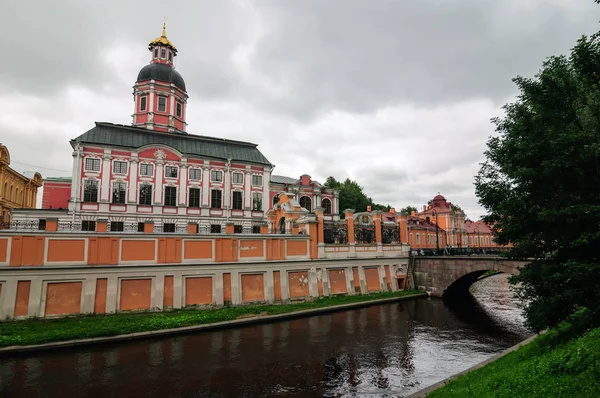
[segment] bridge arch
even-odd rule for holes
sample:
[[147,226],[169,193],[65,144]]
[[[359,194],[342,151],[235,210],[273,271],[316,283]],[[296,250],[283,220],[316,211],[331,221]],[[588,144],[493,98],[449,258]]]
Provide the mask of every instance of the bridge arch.
[[414,257],[415,264],[414,271],[415,287],[420,290],[424,290],[437,297],[448,296],[463,296],[469,294],[469,287],[485,273],[490,270],[508,274],[515,275],[519,273],[519,268],[527,264],[527,261],[508,260],[498,257],[460,256],[436,256],[426,257]]

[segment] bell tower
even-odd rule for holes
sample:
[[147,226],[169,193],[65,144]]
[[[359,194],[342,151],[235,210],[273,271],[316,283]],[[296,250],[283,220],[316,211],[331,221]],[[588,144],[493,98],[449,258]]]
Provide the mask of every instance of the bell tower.
[[177,48],[166,38],[166,22],[163,27],[161,36],[153,40],[148,47],[151,54],[150,63],[142,68],[133,87],[134,102],[133,125],[153,130],[176,133],[186,133],[186,108],[188,96],[186,90],[184,79],[175,69],[174,62],[177,55]]

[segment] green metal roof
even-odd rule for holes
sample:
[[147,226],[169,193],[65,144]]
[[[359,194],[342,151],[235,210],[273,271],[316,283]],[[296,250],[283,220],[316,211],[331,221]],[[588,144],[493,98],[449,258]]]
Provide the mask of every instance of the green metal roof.
[[247,162],[266,165],[272,165],[257,148],[257,144],[246,142],[210,137],[179,133],[173,133],[159,132],[143,128],[107,123],[96,122],[96,126],[71,141],[72,146],[77,142],[102,146],[117,147],[136,149],[148,145],[163,145],[174,149],[185,155],[217,159]]

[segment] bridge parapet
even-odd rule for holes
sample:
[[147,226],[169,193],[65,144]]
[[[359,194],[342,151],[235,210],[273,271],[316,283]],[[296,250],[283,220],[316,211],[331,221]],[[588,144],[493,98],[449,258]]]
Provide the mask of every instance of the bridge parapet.
[[420,290],[426,291],[432,295],[439,297],[446,295],[468,294],[468,289],[481,275],[490,270],[515,275],[519,273],[519,268],[527,264],[530,261],[516,260],[511,260],[498,256],[492,256],[478,255],[476,256],[427,256],[414,257],[414,272],[415,286]]

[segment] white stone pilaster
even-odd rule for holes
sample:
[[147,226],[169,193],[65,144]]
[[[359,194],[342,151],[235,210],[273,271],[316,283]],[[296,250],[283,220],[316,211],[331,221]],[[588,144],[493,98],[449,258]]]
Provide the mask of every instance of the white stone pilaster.
[[139,161],[137,157],[131,159],[130,163],[129,172],[129,182],[128,203],[133,204],[137,203],[137,196],[138,174],[138,165]]
[[231,274],[231,285],[232,305],[236,305],[241,303],[242,294],[241,296],[240,276],[238,272],[236,271],[232,271]]
[[274,286],[273,273],[273,269],[269,268],[266,272],[264,285],[265,299],[267,303],[273,303],[274,301]]
[[216,305],[220,306],[224,305],[224,301],[223,280],[223,272],[217,272],[215,275],[214,280],[213,297],[213,301]]
[[94,313],[94,308],[96,289],[96,277],[93,278],[86,278],[82,285],[82,294],[81,313]]
[[179,181],[179,199],[178,203],[182,206],[185,206],[187,202],[186,200],[187,188],[188,170],[188,166],[184,157],[180,168]]
[[252,203],[251,204],[252,196],[251,191],[252,173],[250,169],[250,166],[247,166],[244,177],[244,209],[251,209]]
[[162,310],[164,302],[164,286],[165,274],[157,274],[154,282],[155,286],[154,291],[153,308],[150,309]]
[[209,201],[210,183],[210,168],[208,162],[206,160],[203,168],[202,189],[202,201],[201,206],[205,207],[209,207],[210,205]]
[[118,310],[117,305],[118,281],[117,275],[109,275],[107,279],[106,303],[105,312],[108,313],[113,313]]
[[363,266],[358,266],[358,273],[360,282],[360,286],[361,294],[367,294],[368,290],[367,291],[366,278]]
[[0,293],[0,319],[4,319],[7,318],[11,319],[14,317],[15,303],[16,302],[17,286],[18,284],[16,279],[11,280],[7,280],[4,284],[3,282],[2,290]]
[[155,169],[156,176],[155,180],[154,203],[156,205],[162,205],[163,201],[162,194],[163,196],[163,160],[157,160],[156,165],[156,171]]
[[265,168],[263,176],[263,194],[262,207],[262,211],[265,212],[269,209],[270,205],[270,199],[269,201],[270,193],[270,181],[271,169],[269,168],[270,169]]
[[110,199],[110,193],[111,189],[110,184],[110,176],[111,164],[112,158],[110,149],[105,149],[104,154],[102,158],[102,168],[101,185],[100,190],[101,194],[100,201],[103,202],[108,202]]

